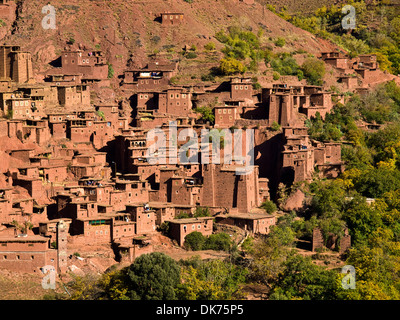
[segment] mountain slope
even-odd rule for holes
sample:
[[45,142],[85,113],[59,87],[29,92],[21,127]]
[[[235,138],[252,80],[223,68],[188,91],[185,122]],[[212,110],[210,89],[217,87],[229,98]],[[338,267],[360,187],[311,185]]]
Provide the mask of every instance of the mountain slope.
[[[303,49],[312,54],[317,54],[321,51],[331,50],[335,47],[331,43],[316,38],[311,34],[292,25],[266,9],[260,4],[248,5],[237,0],[196,0],[191,4],[181,0],[119,1],[94,0],[66,1],[55,0],[50,3],[56,8],[57,30],[43,30],[41,23],[44,16],[40,9],[49,2],[42,0],[18,0],[17,19],[2,40],[8,44],[22,45],[22,49],[32,51],[34,66],[37,71],[43,73],[49,68],[49,63],[58,57],[68,41],[74,42],[73,47],[99,48],[104,51],[109,62],[113,65],[116,75],[122,74],[130,58],[136,66],[143,66],[147,60],[147,56],[155,51],[176,54],[186,45],[195,45],[201,49],[209,40],[218,43],[214,38],[215,33],[232,25],[236,25],[256,32],[262,27],[265,31],[265,36],[270,38],[285,37],[287,50]],[[160,12],[184,12],[185,22],[181,26],[166,27],[156,20]]]

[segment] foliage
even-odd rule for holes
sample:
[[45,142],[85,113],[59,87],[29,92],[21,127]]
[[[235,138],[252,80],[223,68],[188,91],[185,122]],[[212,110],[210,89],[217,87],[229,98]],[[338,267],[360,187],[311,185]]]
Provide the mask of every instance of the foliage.
[[312,85],[322,85],[323,81],[322,80],[325,74],[325,63],[322,61],[318,59],[309,57],[305,60],[301,66],[301,69],[305,78],[306,78],[308,83]]
[[273,201],[267,200],[262,203],[260,207],[264,209],[267,213],[271,214],[277,211],[278,208],[277,207]]
[[180,268],[176,261],[163,253],[156,252],[148,254],[144,254],[140,256],[124,271],[126,275],[125,284],[127,288],[126,296],[134,300],[138,299],[145,300],[172,300],[176,299],[175,289],[180,281]]
[[274,42],[276,46],[281,47],[283,47],[286,43],[285,39],[280,37],[279,37],[274,41],[276,42]]
[[290,257],[283,265],[284,269],[274,285],[270,299],[274,300],[277,299],[281,300],[292,299],[319,300],[329,300],[335,298],[335,290],[337,286],[335,281],[336,275],[332,270],[327,270],[312,263],[311,259],[308,257],[303,257],[299,255],[295,255]]
[[208,42],[205,46],[204,44],[204,49],[207,51],[214,51],[216,48],[216,46],[214,42]]
[[195,251],[202,250],[203,247],[205,242],[206,242],[206,238],[201,232],[195,231],[190,233],[185,237],[184,247],[186,248],[186,249]]
[[245,72],[245,67],[241,62],[234,58],[230,57],[222,59],[221,59],[219,68],[221,73],[224,75],[232,75]]
[[201,114],[201,119],[205,121],[209,121],[211,124],[215,122],[215,117],[212,109],[208,106],[201,106],[203,107],[198,107],[194,109],[194,111]]
[[114,71],[112,64],[108,63],[107,62],[108,66],[108,77],[109,79],[113,78],[115,72]]
[[211,234],[204,243],[203,250],[209,250],[224,251],[228,251],[230,250],[232,246],[232,242],[229,235],[225,233],[221,232],[216,234]]
[[275,57],[271,59],[270,64],[273,70],[281,75],[297,75],[299,74],[300,68],[295,59],[287,53],[282,53],[284,54],[280,54]]
[[177,295],[179,299],[186,300],[224,300],[237,299],[242,297],[240,286],[245,280],[246,270],[225,261],[219,260],[202,261],[199,257],[194,257],[185,261],[181,260],[180,262],[182,266],[182,282],[177,289]]
[[210,217],[211,215],[210,211],[208,207],[203,207],[197,206],[194,213],[194,217]]

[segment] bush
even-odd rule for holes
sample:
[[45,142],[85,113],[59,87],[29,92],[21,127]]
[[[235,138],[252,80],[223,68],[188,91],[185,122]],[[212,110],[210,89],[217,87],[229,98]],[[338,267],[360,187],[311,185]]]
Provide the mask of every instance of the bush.
[[302,70],[304,75],[307,80],[308,83],[312,85],[322,85],[323,81],[324,80],[322,80],[325,74],[325,63],[322,61],[315,58],[307,58],[303,63],[301,67]]
[[203,246],[206,241],[206,238],[201,232],[195,231],[189,234],[185,237],[184,246],[187,250],[191,250],[195,251],[202,250]]
[[215,119],[215,117],[213,111],[210,107],[206,106],[202,106],[204,107],[198,107],[194,109],[194,111],[201,114],[201,119],[205,121],[209,121],[210,123],[214,123]]
[[175,289],[180,282],[180,268],[177,262],[170,257],[162,253],[155,252],[148,254],[144,254],[138,257],[126,270],[126,277],[124,283],[127,289],[127,296],[133,300],[172,300],[176,299]]
[[191,51],[187,53],[185,57],[188,59],[193,59],[197,57],[198,56],[195,52]]
[[176,219],[181,219],[190,218],[189,214],[187,212],[183,212],[179,214],[176,216]]
[[279,131],[281,127],[275,120],[271,125],[271,130],[274,131]]
[[239,61],[234,58],[225,58],[220,60],[220,68],[219,66],[220,72],[224,75],[231,75],[245,72],[245,68],[243,64]]
[[285,39],[280,37],[279,37],[274,41],[276,42],[274,42],[276,46],[281,47],[283,47],[286,43]]
[[212,51],[216,49],[216,45],[212,42],[207,43],[204,47],[206,49],[204,50],[211,51]]
[[211,215],[211,214],[208,207],[196,207],[195,214],[194,212],[194,217],[210,217]]
[[274,71],[273,74],[273,80],[275,80],[275,81],[280,79],[280,74],[278,72]]
[[267,213],[271,214],[277,211],[278,208],[277,207],[274,202],[268,200],[264,202],[263,202],[260,207],[264,209]]
[[114,75],[114,70],[111,64],[109,62],[108,64],[108,77],[109,79],[113,77]]
[[274,71],[278,72],[281,75],[298,75],[300,68],[295,59],[288,55],[284,54],[279,57],[275,58],[271,60],[270,64]]
[[204,250],[228,251],[229,251],[231,246],[232,242],[229,235],[225,233],[216,233],[218,234],[213,234],[208,237],[204,244],[203,249]]

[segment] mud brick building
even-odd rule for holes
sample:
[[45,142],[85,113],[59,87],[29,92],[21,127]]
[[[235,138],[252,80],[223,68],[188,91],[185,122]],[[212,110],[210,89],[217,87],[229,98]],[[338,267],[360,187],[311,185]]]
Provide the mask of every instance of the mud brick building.
[[321,55],[321,59],[327,64],[332,66],[344,72],[348,72],[351,67],[352,63],[352,59],[350,58],[345,54],[341,52],[323,52]]
[[68,86],[81,84],[82,78],[82,74],[76,73],[77,74],[72,73],[70,74],[50,74],[46,77],[45,81],[50,83],[55,86]]
[[273,85],[272,88],[262,88],[262,100],[267,109],[268,118],[270,125],[274,122],[284,126],[288,126],[297,125],[301,123],[299,115],[301,113],[305,114],[308,118],[314,117],[318,111],[324,119],[325,114],[331,111],[333,106],[332,99],[332,94],[323,90],[322,87],[316,86],[290,86],[286,84],[280,85]]
[[141,203],[136,204],[126,205],[126,211],[131,214],[131,219],[136,222],[136,233],[137,235],[153,233],[156,229],[155,220],[155,211],[150,209],[149,207]]
[[144,68],[134,69],[124,71],[122,86],[123,89],[132,89],[140,91],[157,91],[165,89],[169,85],[169,81],[172,77],[176,75],[178,71],[178,62],[174,61],[168,61],[161,59],[155,59],[148,62],[148,63]]
[[183,23],[184,21],[184,14],[182,13],[178,13],[164,12],[166,13],[161,13],[161,24],[167,26],[175,25],[179,25]]
[[183,246],[186,236],[191,233],[196,231],[201,233],[205,236],[211,235],[213,230],[213,217],[199,217],[197,218],[192,218],[176,219],[168,221],[169,225],[169,233],[170,237],[174,239],[178,242],[179,246]]
[[0,268],[12,271],[35,273],[39,273],[42,268],[47,265],[51,265],[57,268],[57,251],[49,248],[49,239],[38,235],[27,235],[29,236],[15,237],[0,237]]
[[0,221],[1,223],[10,222],[9,219],[8,214],[11,212],[12,208],[13,189],[12,186],[8,186],[10,187],[4,187],[0,188]]
[[161,91],[155,91],[151,92],[147,91],[141,91],[136,94],[136,110],[140,112],[150,112],[162,114],[168,114],[176,116],[184,116],[192,113],[192,109],[191,92],[187,88],[179,87],[169,87],[168,89]]
[[215,217],[215,222],[218,223],[232,225],[236,226],[254,234],[268,234],[270,230],[270,227],[276,224],[276,217],[273,215],[265,214],[265,210],[264,213],[239,213],[225,214],[219,215]]
[[78,74],[82,74],[82,83],[86,78],[87,80],[94,79],[105,80],[108,76],[108,66],[105,57],[101,51],[89,50],[78,50],[76,51],[66,51],[62,52],[61,57],[61,73],[69,74],[74,73]]
[[12,21],[14,19],[15,15],[16,5],[14,1],[10,0],[0,0],[0,16],[2,20],[8,20]]
[[0,79],[7,80],[11,80],[18,83],[25,83],[33,80],[32,58],[30,52],[26,52],[21,50],[20,46],[0,46]]
[[253,82],[251,78],[244,78],[234,77],[236,78],[231,78],[230,85],[231,90],[230,91],[231,93],[230,98],[233,100],[244,100],[244,101],[248,100],[252,101],[253,99]]
[[209,164],[207,165],[202,165],[203,186],[202,195],[201,206],[234,208],[240,212],[247,212],[260,205],[260,192],[258,182],[258,166],[249,167],[248,174],[242,175],[235,174],[237,170],[241,170],[243,166],[221,164],[223,165]]
[[128,240],[122,238],[118,239],[114,242],[121,258],[120,259],[121,262],[127,262],[131,263],[139,256],[143,254],[147,254],[152,253],[154,249],[150,239],[146,236],[141,235],[139,236],[135,236],[131,239],[126,239]]
[[88,86],[84,85],[79,85],[75,86],[72,85],[68,86],[57,86],[58,92],[58,100],[59,104],[67,109],[77,108],[86,108],[90,107],[90,90]]
[[214,107],[215,125],[215,127],[228,128],[229,128],[235,125],[236,121],[240,118],[238,113],[237,106],[233,106],[225,104],[223,105],[218,105]]

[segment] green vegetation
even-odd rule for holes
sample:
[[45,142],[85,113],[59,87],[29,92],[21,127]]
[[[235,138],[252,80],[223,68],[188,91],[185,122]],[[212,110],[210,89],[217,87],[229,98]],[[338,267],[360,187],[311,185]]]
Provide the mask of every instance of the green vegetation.
[[232,249],[233,244],[228,234],[224,233],[211,234],[210,236],[206,237],[199,232],[195,231],[186,236],[184,245],[187,249],[195,251],[198,250],[209,250],[224,251],[228,251]]
[[210,42],[208,43],[204,46],[204,49],[207,51],[214,51],[216,48],[216,46],[214,42]]
[[112,64],[108,63],[107,62],[108,66],[108,77],[109,79],[113,78],[114,74],[114,70]]
[[230,26],[226,32],[222,30],[217,32],[215,36],[217,40],[226,45],[222,50],[225,56],[220,62],[220,72],[224,75],[230,75],[244,72],[248,69],[256,72],[258,63],[266,59],[268,60],[270,54],[270,50],[266,46],[262,44],[260,39],[262,35],[261,29],[256,35],[250,31],[242,29],[236,26]]
[[325,74],[325,64],[323,61],[319,60],[316,58],[307,58],[303,63],[301,67],[302,71],[303,74],[309,84],[314,85],[321,85],[323,84],[323,80],[322,80]]
[[239,61],[234,58],[231,57],[223,59],[220,62],[220,68],[219,66],[220,72],[224,75],[232,75],[240,73],[244,73],[246,69],[244,65]]
[[212,108],[208,106],[204,106],[202,107],[198,107],[194,109],[194,111],[201,114],[201,119],[205,121],[209,121],[212,125],[215,121],[215,117]]
[[344,5],[331,5],[329,8],[324,6],[309,14],[297,14],[292,16],[288,14],[284,7],[279,13],[274,6],[266,6],[272,11],[293,24],[322,38],[331,40],[347,51],[352,58],[360,54],[373,53],[377,54],[377,58],[382,70],[387,70],[394,74],[400,74],[400,20],[399,16],[400,10],[399,6],[390,6],[387,2],[383,1],[368,6],[365,0],[358,1],[352,0],[345,3],[354,7],[356,11],[356,27],[351,33],[347,33],[347,30],[342,28],[341,23],[346,14],[343,14],[341,10]]
[[264,202],[263,202],[260,207],[264,209],[267,213],[271,214],[277,211],[278,208],[277,207],[274,202],[268,200]]
[[276,42],[274,42],[276,46],[281,47],[283,47],[286,43],[285,39],[280,37],[279,37],[274,41]]

